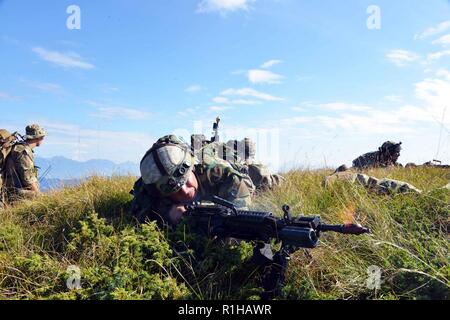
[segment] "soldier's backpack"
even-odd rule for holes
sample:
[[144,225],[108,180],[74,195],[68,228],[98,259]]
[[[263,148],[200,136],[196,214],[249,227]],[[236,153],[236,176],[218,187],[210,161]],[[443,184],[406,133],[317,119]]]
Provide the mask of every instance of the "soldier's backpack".
[[8,157],[11,152],[13,146],[17,140],[16,135],[12,134],[8,131],[4,129],[0,129],[0,172],[3,172],[5,167],[6,163]]

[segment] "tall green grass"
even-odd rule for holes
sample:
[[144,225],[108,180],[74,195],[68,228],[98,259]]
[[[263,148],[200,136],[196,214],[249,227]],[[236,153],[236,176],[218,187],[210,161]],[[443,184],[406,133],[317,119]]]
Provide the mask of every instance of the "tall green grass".
[[[252,243],[227,244],[203,238],[189,231],[189,224],[183,224],[174,232],[159,230],[154,223],[141,225],[129,214],[130,190],[135,179],[131,177],[98,178],[94,177],[79,186],[56,191],[0,212],[0,298],[5,299],[256,299],[261,291],[257,268],[251,263]],[[321,215],[323,220],[330,223],[359,222],[371,228],[372,234],[359,237],[325,233],[317,250],[300,250],[293,255],[289,266],[286,284],[280,299],[448,299],[450,295],[449,232],[450,192],[440,188],[450,181],[449,170],[431,168],[391,169],[368,172],[378,177],[387,177],[407,181],[424,190],[422,195],[413,194],[388,196],[369,193],[362,187],[344,182],[337,183],[328,188],[323,187],[323,178],[331,172],[325,170],[311,171],[305,170],[293,171],[286,174],[286,183],[278,189],[258,195],[255,204],[256,208],[281,214],[281,205],[289,204],[294,214]],[[81,269],[81,290],[68,290],[66,283],[70,275],[66,271],[73,264]],[[381,268],[381,287],[371,289],[367,284],[369,265]]]

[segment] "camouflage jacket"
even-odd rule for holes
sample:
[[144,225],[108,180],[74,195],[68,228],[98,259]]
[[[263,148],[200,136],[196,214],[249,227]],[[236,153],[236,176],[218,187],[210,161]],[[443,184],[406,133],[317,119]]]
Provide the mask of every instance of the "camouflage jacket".
[[5,204],[5,198],[3,184],[3,180],[2,176],[3,174],[0,169],[0,210],[4,208]]
[[272,174],[267,166],[261,163],[249,162],[242,164],[246,169],[246,171],[250,177],[257,190],[264,191],[272,189],[282,184],[285,179],[283,176],[276,174]]
[[[210,202],[215,195],[232,202],[239,208],[245,208],[250,207],[255,188],[251,180],[247,175],[242,173],[235,167],[228,162],[218,158],[206,156],[200,164],[196,164],[193,171],[199,183],[199,187],[196,202]],[[132,192],[134,196],[132,203],[132,212],[141,222],[147,218],[160,222],[165,223],[169,222],[167,218],[168,213],[172,206],[177,205],[170,198],[162,197],[153,185],[145,185],[140,178],[135,184]]]
[[325,178],[325,186],[328,186],[332,184],[337,181],[347,181],[352,183],[356,183],[361,185],[369,190],[384,194],[412,193],[422,193],[422,191],[410,184],[405,182],[387,178],[381,179],[355,172],[351,170],[346,170],[348,171],[337,172]]
[[394,166],[399,165],[399,164],[388,159],[388,160],[384,159],[382,154],[380,151],[377,151],[373,152],[367,153],[359,157],[352,162],[353,167],[359,169],[364,169],[382,167]]
[[4,184],[8,193],[22,190],[26,190],[30,188],[32,184],[38,183],[37,172],[37,168],[35,167],[34,152],[28,144],[24,143],[19,143],[14,146],[8,158],[6,165],[4,176],[5,183]]
[[277,174],[272,174],[267,166],[261,163],[256,162],[251,159],[242,159],[239,155],[237,151],[227,146],[227,144],[220,142],[215,142],[208,144],[196,152],[196,156],[199,160],[201,162],[203,158],[214,157],[225,160],[233,166],[240,172],[249,176],[256,190],[261,191],[268,190],[280,185],[284,181],[283,177]]
[[1,166],[0,167],[0,210],[4,208],[4,203],[5,201],[4,196],[3,179],[3,174]]

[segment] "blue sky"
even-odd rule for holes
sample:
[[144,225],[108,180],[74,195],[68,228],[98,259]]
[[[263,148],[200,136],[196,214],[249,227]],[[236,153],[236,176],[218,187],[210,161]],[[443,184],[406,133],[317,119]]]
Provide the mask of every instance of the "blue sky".
[[[404,149],[400,162],[423,162],[436,158],[450,163],[450,4],[443,0],[350,1],[274,0],[173,0],[47,1],[3,0],[0,5],[0,127],[23,131],[26,124],[37,122],[43,124],[49,133],[46,143],[38,152],[45,157],[60,155],[79,160],[98,158],[138,162],[157,137],[173,132],[187,137],[194,130],[210,135],[212,121],[218,115],[222,117],[223,139],[251,136],[258,142],[258,156],[272,167],[283,169],[296,165],[308,167],[334,166],[350,162],[360,154],[374,150],[385,140],[403,141]],[[80,7],[80,29],[72,30],[66,27],[69,5]],[[380,9],[380,29],[369,29],[366,24],[371,15],[367,10],[373,4]]]

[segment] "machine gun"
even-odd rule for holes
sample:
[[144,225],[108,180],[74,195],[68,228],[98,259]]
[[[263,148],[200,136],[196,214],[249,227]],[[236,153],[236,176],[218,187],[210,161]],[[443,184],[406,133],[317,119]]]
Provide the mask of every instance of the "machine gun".
[[450,169],[450,165],[446,165],[442,164],[442,161],[433,159],[434,160],[427,162],[421,165],[417,165],[414,163],[408,163],[406,166],[406,168],[427,167],[428,169],[429,167],[433,168]]
[[442,161],[433,159],[435,160],[433,160],[429,162],[427,162],[422,165],[425,167],[432,167],[437,168],[450,169],[450,165],[446,165],[442,164]]
[[[324,232],[334,232],[352,235],[359,235],[370,233],[370,230],[357,224],[330,225],[322,223],[320,217],[316,216],[307,217],[303,216],[292,218],[289,205],[283,205],[284,218],[278,218],[270,212],[239,210],[232,203],[218,197],[214,197],[213,201],[216,205],[196,205],[186,206],[186,216],[191,217],[197,227],[211,237],[230,238],[259,242],[254,250],[254,261],[267,271],[263,275],[263,284],[264,290],[263,299],[270,299],[279,294],[284,284],[285,274],[291,254],[300,249],[305,248],[311,249],[317,247],[320,236]],[[273,255],[269,243],[273,240],[281,244],[281,249]]]
[[218,116],[213,124],[213,135],[211,139],[211,142],[220,142],[219,131],[219,127],[220,119]]
[[191,137],[191,148],[194,152],[199,150],[203,148],[205,146],[214,142],[220,142],[219,129],[220,118],[218,116],[213,124],[213,131],[212,133],[213,135],[210,140],[206,139],[205,135],[201,134],[192,134]]

